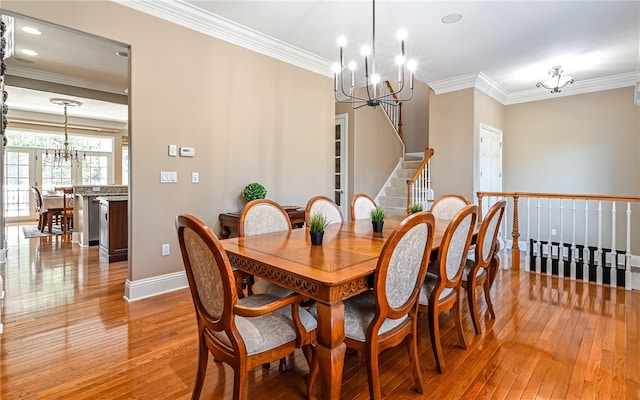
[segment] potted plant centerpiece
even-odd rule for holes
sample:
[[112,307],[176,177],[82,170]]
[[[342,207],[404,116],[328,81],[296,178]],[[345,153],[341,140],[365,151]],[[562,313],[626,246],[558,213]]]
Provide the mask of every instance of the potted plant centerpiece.
[[412,203],[409,208],[410,214],[413,214],[418,212],[423,211],[423,205],[419,203]]
[[384,210],[380,207],[376,207],[376,208],[371,210],[371,214],[370,212],[372,223],[374,233],[375,232],[382,232],[384,221],[385,214]]
[[264,186],[256,182],[252,182],[245,186],[243,192],[243,196],[246,201],[249,202],[256,199],[265,199],[267,192]]
[[310,216],[309,223],[310,237],[312,245],[321,245],[322,243],[324,231],[328,223],[324,215],[320,214],[314,214]]

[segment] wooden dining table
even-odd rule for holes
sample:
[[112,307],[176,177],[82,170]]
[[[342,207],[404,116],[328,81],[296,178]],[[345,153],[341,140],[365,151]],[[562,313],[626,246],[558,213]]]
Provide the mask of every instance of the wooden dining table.
[[[367,219],[330,225],[326,228],[322,245],[311,245],[308,229],[297,229],[285,232],[221,240],[233,267],[291,289],[316,301],[318,322],[316,346],[322,385],[322,396],[326,399],[339,399],[340,395],[346,346],[344,342],[344,300],[363,292],[369,289],[369,277],[374,273],[379,255],[387,237],[403,219],[402,215],[386,217],[382,233],[374,233],[371,221]],[[439,247],[449,220],[437,220],[433,245],[434,250]]]
[[47,219],[43,225],[42,230],[44,233],[44,227],[46,226],[51,234],[52,230],[52,226],[54,217],[61,214],[65,206],[65,199],[63,195],[59,194],[48,194],[42,196],[42,201],[41,212],[46,212]]

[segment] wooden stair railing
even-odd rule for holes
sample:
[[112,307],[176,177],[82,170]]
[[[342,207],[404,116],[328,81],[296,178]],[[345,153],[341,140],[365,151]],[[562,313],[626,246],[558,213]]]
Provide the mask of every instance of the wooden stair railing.
[[433,156],[434,152],[433,148],[426,147],[425,157],[412,178],[407,180],[407,214],[410,214],[410,208],[413,203],[419,203],[424,205],[428,200],[428,194],[431,189],[430,158]]
[[[636,234],[640,229],[632,226],[632,208],[640,212],[640,197],[625,196],[515,192],[477,192],[480,221],[484,212],[489,209],[493,200],[508,199],[502,229],[507,236],[510,220],[512,227],[511,231],[512,243],[511,249],[512,269],[519,269],[521,250],[519,244],[521,233],[521,214],[524,214],[525,240],[526,245],[525,270],[549,275],[554,274],[560,276],[614,286],[623,286],[629,290],[632,284],[631,263],[640,253],[640,240]],[[632,254],[632,231],[634,235],[634,250],[636,254]],[[620,202],[622,206],[618,216],[617,206]],[[520,198],[526,199],[525,205],[519,202]],[[565,206],[570,206],[569,211],[565,213]],[[595,224],[595,228],[590,228],[590,224]],[[487,204],[483,206],[485,198]]]
[[[385,81],[385,84],[381,85],[381,95],[388,95],[389,99],[386,99],[386,101],[381,103],[386,114],[396,131],[401,140],[404,141],[403,137],[402,124],[402,103],[394,93],[394,89],[389,81]],[[393,104],[389,104],[390,101]]]

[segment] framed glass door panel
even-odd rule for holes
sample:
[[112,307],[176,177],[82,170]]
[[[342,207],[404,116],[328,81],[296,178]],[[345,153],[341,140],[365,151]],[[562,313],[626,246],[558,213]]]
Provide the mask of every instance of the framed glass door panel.
[[342,114],[335,117],[335,143],[334,176],[334,200],[341,210],[345,220],[349,220],[349,202],[347,199],[347,114]]
[[14,151],[7,149],[5,153],[5,163],[4,167],[5,173],[5,183],[4,187],[5,205],[5,216],[8,222],[18,218],[37,218],[34,207],[30,188],[33,174],[32,161],[34,156],[32,151],[28,150]]

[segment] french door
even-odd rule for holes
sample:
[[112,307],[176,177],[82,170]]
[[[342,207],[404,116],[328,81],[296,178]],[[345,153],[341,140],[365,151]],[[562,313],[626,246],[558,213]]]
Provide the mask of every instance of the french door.
[[340,114],[335,117],[335,144],[334,183],[334,200],[341,210],[345,220],[349,218],[349,202],[347,198],[347,148],[348,114]]
[[78,185],[107,185],[112,175],[111,156],[97,153],[94,154],[87,152],[85,164],[81,168],[77,167],[64,168],[54,167],[43,159],[44,150],[31,148],[14,148],[8,147],[5,151],[5,222],[15,222],[33,220],[37,219],[31,186],[35,186],[43,193],[52,190],[56,187]]

